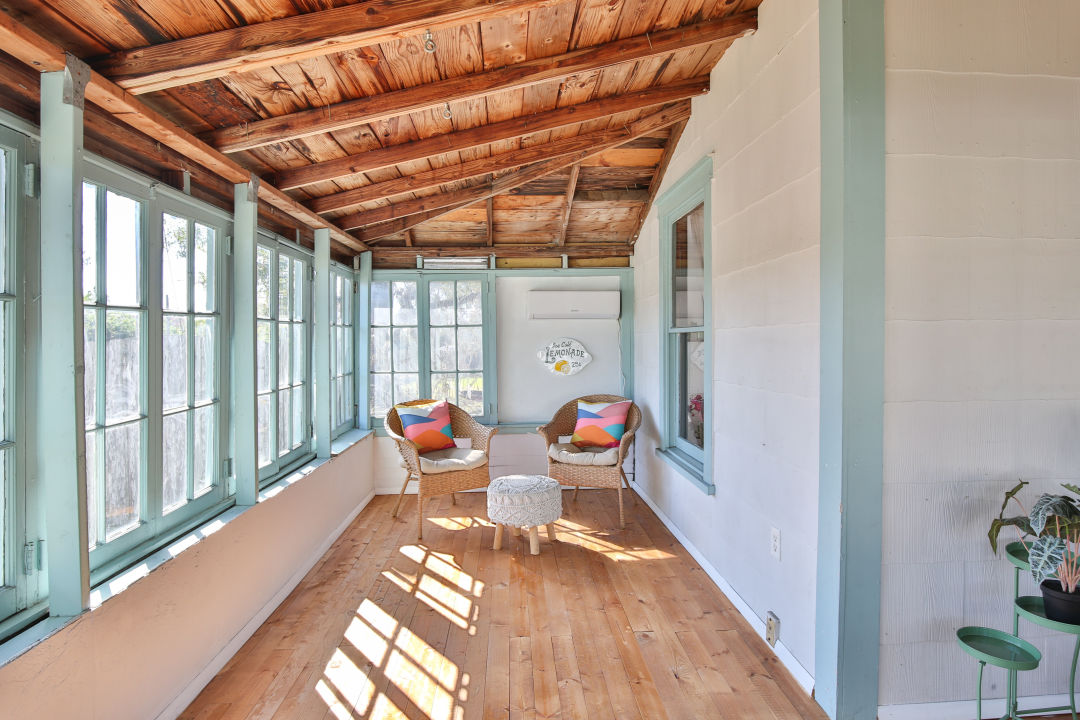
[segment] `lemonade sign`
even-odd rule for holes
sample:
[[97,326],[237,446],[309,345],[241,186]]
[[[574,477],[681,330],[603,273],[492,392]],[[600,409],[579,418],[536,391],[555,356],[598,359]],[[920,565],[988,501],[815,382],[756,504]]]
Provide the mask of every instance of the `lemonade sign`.
[[573,375],[579,372],[592,360],[592,356],[578,340],[563,337],[555,339],[545,346],[539,349],[537,353],[538,360],[556,375]]

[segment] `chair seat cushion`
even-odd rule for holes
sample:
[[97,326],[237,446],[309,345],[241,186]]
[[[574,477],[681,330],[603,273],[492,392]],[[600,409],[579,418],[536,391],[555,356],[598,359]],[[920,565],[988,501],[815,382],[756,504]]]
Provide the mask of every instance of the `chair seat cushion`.
[[[434,474],[475,469],[484,465],[488,462],[487,454],[483,451],[467,448],[451,448],[440,450],[432,451],[419,456],[421,471],[426,474]],[[407,467],[402,459],[401,466]]]
[[612,466],[618,463],[619,447],[605,448],[594,447],[582,448],[570,443],[556,443],[548,446],[548,457],[558,462],[577,465]]

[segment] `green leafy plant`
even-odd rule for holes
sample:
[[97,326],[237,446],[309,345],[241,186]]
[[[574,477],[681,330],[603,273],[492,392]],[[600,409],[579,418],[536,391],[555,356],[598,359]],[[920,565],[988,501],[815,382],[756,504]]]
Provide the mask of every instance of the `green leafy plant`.
[[[992,548],[996,554],[999,534],[1006,527],[1014,527],[1029,554],[1029,563],[1033,579],[1038,583],[1055,575],[1066,592],[1076,592],[1080,582],[1080,486],[1066,483],[1061,485],[1074,495],[1042,494],[1028,512],[1017,496],[1028,483],[1021,481],[1006,493],[998,517],[992,521],[988,536]],[[1025,514],[1012,517],[1004,517],[1010,502],[1015,503]]]

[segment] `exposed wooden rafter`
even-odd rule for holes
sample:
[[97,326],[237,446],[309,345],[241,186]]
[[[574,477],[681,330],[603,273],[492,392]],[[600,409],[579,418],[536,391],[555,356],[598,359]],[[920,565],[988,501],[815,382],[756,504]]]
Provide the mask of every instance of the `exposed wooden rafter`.
[[247,25],[111,54],[94,63],[95,68],[116,81],[118,85],[136,94],[169,88],[283,63],[292,62],[386,42],[425,31],[483,21],[502,14],[526,11],[553,4],[559,0],[366,0],[355,4]]
[[450,208],[441,208],[396,219],[372,225],[362,229],[356,234],[365,242],[372,242],[401,233],[409,233],[407,238],[412,238],[415,245],[415,240],[411,233],[411,229],[427,221],[461,208],[470,203],[460,203]]
[[489,196],[486,200],[486,221],[487,245],[490,247],[494,246],[494,215],[493,198]]
[[574,200],[574,196],[580,171],[580,164],[575,164],[571,167],[570,176],[567,185],[565,205],[559,231],[556,240],[556,244],[560,246],[565,245],[566,232],[568,227]]
[[494,254],[498,257],[556,257],[565,254],[571,257],[616,257],[633,255],[633,248],[625,243],[594,244],[586,247],[571,245],[563,246],[526,244],[498,246],[494,252],[487,245],[454,245],[399,247],[380,247],[378,251],[378,259],[391,260],[407,260],[419,255],[426,257],[474,257]]
[[613,96],[581,104],[493,123],[412,142],[389,146],[357,154],[282,171],[276,174],[274,185],[286,190],[366,172],[394,165],[485,145],[502,140],[515,139],[534,133],[555,129],[617,114],[698,96],[708,91],[708,78],[697,78],[668,85]]
[[721,41],[730,41],[756,28],[756,10],[689,26],[626,38],[602,45],[520,63],[477,74],[458,77],[368,97],[346,101],[315,109],[305,110],[212,131],[203,138],[224,152],[234,152],[320,133],[332,132],[455,102],[478,98],[498,92],[521,88],[574,74],[596,71],[613,65],[638,61]]
[[673,126],[662,157],[649,187],[647,199],[641,208],[630,242],[632,246],[636,242],[649,210],[661,184],[676,147],[686,126],[687,121],[683,121]]
[[[148,135],[232,183],[248,182],[251,172],[181,128],[97,72],[91,71],[84,97],[120,121]],[[63,71],[68,61],[64,50],[18,22],[5,12],[0,12],[0,46],[8,53],[41,72]],[[332,238],[352,251],[368,250],[366,245],[271,185],[264,182],[259,184],[259,198],[302,223],[312,227],[330,229]]]

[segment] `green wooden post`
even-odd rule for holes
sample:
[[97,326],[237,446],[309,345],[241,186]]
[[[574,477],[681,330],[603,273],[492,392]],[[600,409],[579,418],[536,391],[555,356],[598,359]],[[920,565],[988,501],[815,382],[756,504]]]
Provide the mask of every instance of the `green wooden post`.
[[90,73],[89,67],[69,54],[65,69],[41,74],[41,256],[48,259],[48,272],[41,273],[41,342],[48,351],[41,354],[39,394],[37,404],[37,463],[45,495],[46,529],[50,615],[64,617],[78,615],[89,606],[89,571],[86,499],[82,295],[82,174],[84,89]]
[[815,698],[834,720],[874,718],[878,710],[879,624],[882,532],[884,333],[884,0],[822,0],[819,7],[821,104],[821,349],[819,514],[815,640]]
[[315,419],[314,424],[317,458],[329,458],[331,454],[332,421],[331,402],[331,359],[330,355],[331,339],[330,309],[331,303],[330,260],[330,244],[329,229],[319,228],[314,231],[315,252],[314,261],[315,272],[314,289],[314,345]]
[[236,184],[234,188],[233,291],[232,375],[234,442],[235,451],[233,469],[236,482],[236,501],[238,505],[253,505],[257,503],[259,482],[258,471],[256,368],[256,273],[258,177],[252,175],[250,182]]
[[356,272],[356,298],[354,308],[354,381],[356,392],[356,418],[357,428],[370,429],[369,377],[370,329],[370,286],[372,278],[372,252],[366,252],[358,256],[358,268]]

